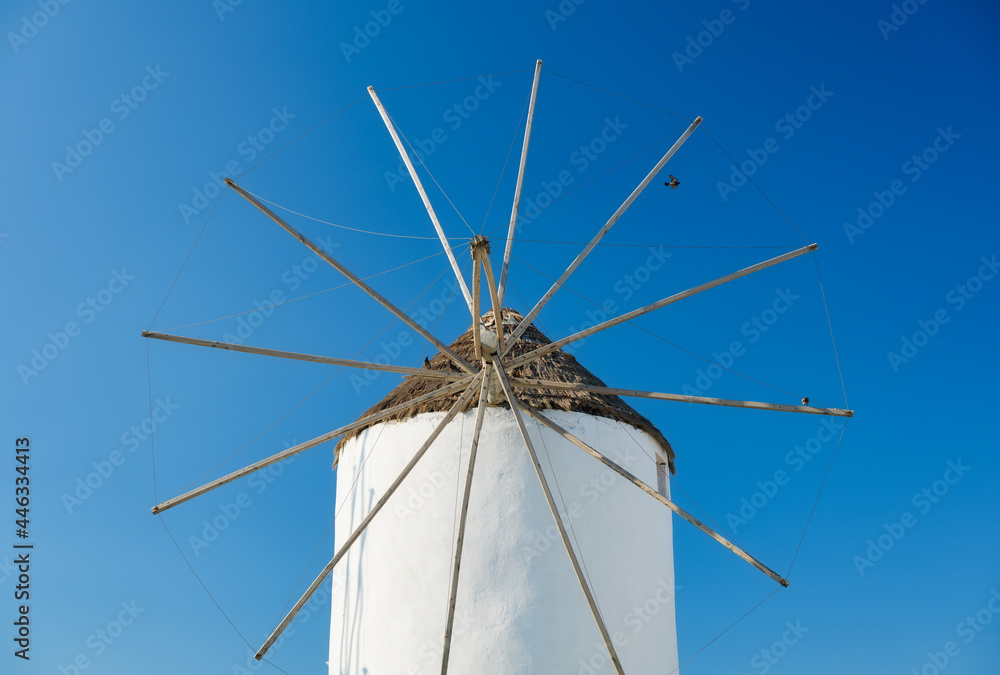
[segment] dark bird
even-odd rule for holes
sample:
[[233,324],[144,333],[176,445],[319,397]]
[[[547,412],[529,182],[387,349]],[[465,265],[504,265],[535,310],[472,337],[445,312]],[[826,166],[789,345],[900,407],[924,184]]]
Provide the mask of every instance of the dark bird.
[[665,186],[669,186],[672,189],[676,189],[680,185],[680,181],[673,175],[669,175],[670,181],[664,183]]
[[429,369],[430,369],[431,365],[428,357],[425,356],[424,361],[423,367]]
[[809,398],[807,397],[803,397],[801,400],[802,404],[804,405],[808,405],[809,403]]

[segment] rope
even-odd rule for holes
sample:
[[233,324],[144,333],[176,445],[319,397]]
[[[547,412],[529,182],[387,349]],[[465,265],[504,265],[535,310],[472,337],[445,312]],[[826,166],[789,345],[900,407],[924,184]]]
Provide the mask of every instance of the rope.
[[[676,487],[684,497],[688,499],[695,508],[721,532],[727,535],[727,538],[734,543],[738,544],[733,536],[720,525],[692,498],[677,483],[673,477],[668,476],[672,486]],[[658,460],[650,454],[635,438],[628,430],[627,425],[619,420],[615,420],[640,450],[656,465]]]
[[530,100],[530,95],[522,110],[521,116],[515,129],[513,137],[492,197],[482,224],[481,223],[480,234],[482,233],[501,183],[513,149],[517,139],[517,133],[520,128],[522,122]]
[[269,160],[288,147],[300,140],[342,113],[355,105],[365,97],[363,95],[350,104],[291,141],[238,175],[234,177],[234,180],[240,178],[265,162]]
[[[453,509],[453,519],[452,546],[449,552],[449,558],[450,566],[448,588],[450,589],[454,581],[455,564],[450,553],[457,551],[457,529],[460,516],[459,511],[460,497],[464,497],[464,493],[461,487],[461,458],[464,441],[464,435],[465,413],[461,413],[461,425],[459,439],[457,445],[458,450],[456,464],[455,503]],[[450,609],[450,593],[449,591],[448,606]],[[456,605],[457,603],[457,593],[456,595]]]
[[451,80],[439,81],[413,85],[408,85],[375,90],[378,92],[383,92],[437,85],[477,79],[483,77],[490,77],[521,73],[534,70],[534,67],[530,68],[504,72],[470,76]]
[[[606,625],[603,612],[594,590],[594,586],[585,561],[582,548],[579,542],[562,493],[557,474],[553,466],[545,443],[543,430],[540,422],[532,418],[537,428],[543,451],[551,473],[563,510],[567,515],[566,520],[574,543],[578,561],[581,566],[595,604],[602,623]],[[553,517],[561,518],[557,512]],[[513,408],[514,403],[510,402]]]
[[[204,473],[183,489],[186,490],[228,462],[258,440],[264,435],[305,403],[323,388],[343,370],[342,365],[328,378],[313,391],[282,416],[252,439],[221,462]],[[371,344],[385,333],[398,319],[395,318],[390,322],[351,358],[354,359],[366,350]],[[414,303],[451,268],[447,267],[431,284],[406,307],[404,311],[408,310]]]
[[[235,625],[198,575],[160,516],[159,520],[187,565],[206,593],[226,620],[233,628],[250,649],[254,648]],[[298,404],[252,440],[220,463],[201,476],[196,482],[224,464],[248,447],[318,392],[344,368],[340,368]],[[283,615],[302,582],[305,576],[322,547],[347,499],[341,505],[336,512],[334,518],[292,592],[280,614]],[[392,326],[398,320],[394,318],[388,325],[368,342],[355,356],[359,355]],[[447,268],[406,307],[406,311],[436,283],[451,268]],[[364,466],[371,454],[367,457],[362,465],[348,493],[348,499],[353,492]],[[155,455],[153,461],[153,480],[154,502],[156,504]],[[264,657],[262,660],[283,673],[288,673]],[[147,343],[147,375],[149,379],[149,356]],[[149,387],[150,407],[152,403],[151,394],[151,378],[148,383]],[[381,435],[381,430],[372,450],[376,448]],[[281,616],[274,625],[280,622]],[[151,445],[154,440],[151,435]]]
[[[437,329],[440,322],[444,315],[444,311],[442,311],[435,321],[435,322],[432,328],[429,332],[432,334],[436,334]],[[425,343],[421,350],[421,351],[417,358],[417,368],[423,364],[419,360],[424,357],[429,344]],[[451,303],[455,295],[458,285],[452,286],[452,288],[445,306]],[[462,263],[462,267],[461,270],[464,278],[466,267],[468,263],[473,261],[471,254],[469,260]],[[459,255],[460,257],[465,254],[464,253]],[[438,279],[440,279],[439,275]]]
[[[517,290],[510,280],[510,276],[508,276],[507,289],[512,290],[522,304],[523,307],[528,307],[532,306],[526,302],[524,298]],[[533,322],[534,326],[545,335],[550,335],[550,333],[546,331],[544,327],[537,318]],[[490,256],[492,263],[497,263],[496,257],[499,255],[499,251],[495,256],[492,252]]]
[[[788,249],[788,245],[780,246],[722,246],[688,245],[652,244],[633,244],[597,242],[595,246],[623,247],[654,248],[697,249]],[[519,242],[534,243],[579,245],[589,245],[591,242],[560,241],[554,240],[540,240],[513,238],[509,241]]]
[[[836,456],[844,436],[850,418],[847,418],[829,462],[822,482],[799,541],[785,577],[787,578],[798,555],[802,545],[831,470]],[[814,258],[825,312],[835,359],[841,384],[844,400],[844,407],[849,409],[846,390],[838,352],[835,341],[831,319],[821,275],[817,256],[814,251]]]
[[722,146],[707,130],[702,124],[702,129],[706,134],[730,160],[733,164],[761,194],[781,216],[806,243],[810,243],[803,234],[766,194],[754,180],[744,171],[740,165]]
[[813,251],[819,284],[825,312],[839,377],[844,398],[844,407],[849,408],[845,384],[838,352],[836,345],[830,314],[818,261],[818,255]]
[[172,291],[179,278],[206,229],[213,216],[215,211],[227,189],[224,187],[212,208],[201,229],[185,258],[178,272],[167,291],[147,329],[151,329],[155,321]]
[[386,114],[398,132],[399,135],[409,148],[411,152],[417,159],[442,194],[458,215],[459,217],[469,230],[471,234],[476,235],[476,233],[472,228],[444,190],[427,166],[420,155],[414,148],[393,118],[386,111]]
[[[161,515],[156,517],[161,524],[180,555],[191,572],[215,606],[244,643],[252,650],[255,648],[252,645],[237,627],[220,605],[196,571],[170,531]],[[285,675],[290,675],[290,674],[266,658],[261,660]]]
[[[157,514],[157,519],[163,527],[174,546],[195,578],[218,610],[248,648],[253,649],[253,647],[214,597],[198,574],[170,531],[161,515]],[[150,433],[153,500],[154,503],[158,503],[157,494],[156,468],[155,459],[155,429]],[[146,345],[147,375],[147,387],[149,399],[150,417],[152,417],[151,371],[149,349],[147,340]],[[263,661],[285,675],[291,675],[266,658]]]
[[687,117],[632,98],[577,80],[543,68],[544,71],[550,74],[573,82],[629,101],[662,112],[678,117],[687,121],[692,122],[694,118]]
[[[630,320],[625,322],[661,341],[690,355],[709,363],[717,365],[724,370],[761,385],[789,395],[794,397],[795,395],[788,391],[749,376],[729,368],[725,367],[713,360],[698,354],[666,339]],[[564,283],[560,288],[564,288],[589,303],[606,311],[602,306],[574,290]],[[553,278],[522,260],[512,254],[512,258],[553,282]],[[614,317],[621,316],[612,312],[608,312]]]
[[226,620],[247,646],[253,649],[253,646],[242,633],[228,616],[208,589],[195,570],[178,544],[161,516],[157,516],[157,520],[161,523],[168,536],[194,576],[209,597]]
[[396,238],[420,240],[431,240],[436,241],[440,238],[426,236],[408,235],[371,231],[342,225],[329,221],[324,220],[301,213],[264,198],[246,189],[246,191],[258,199],[286,212],[317,222],[335,227],[341,229],[366,234]]
[[[171,331],[205,324],[232,318],[262,310],[272,308],[310,298],[311,297],[354,285],[353,281],[346,283],[285,301],[269,305],[265,305],[241,312],[225,316],[161,330],[161,332]],[[434,257],[445,254],[443,250],[431,255],[382,272],[377,273],[361,278],[365,281],[422,262]]]
[[272,626],[272,630],[277,627],[295,596],[305,577],[334,526],[337,518],[344,507],[350,499],[356,488],[364,467],[377,448],[381,436],[385,429],[385,425],[380,425],[381,427],[373,445],[359,468],[344,500],[335,512],[334,517],[309,561],[305,567],[301,575],[284,606],[280,611],[277,619]]
[[796,560],[807,532],[831,470],[836,456],[847,428],[847,420],[841,431],[840,436],[830,459],[822,482],[799,541],[796,548],[787,572],[784,576],[787,579]]
[[[524,213],[519,217],[522,218],[537,213],[568,196],[597,181],[644,155],[668,140],[668,138],[664,138],[639,153],[592,179],[567,192],[552,200],[545,206]],[[509,223],[490,231],[487,236],[491,235],[509,225]]]
[[678,665],[679,666],[666,675],[673,675],[678,672],[680,668],[686,664],[711,645],[762,605],[781,589],[780,587],[775,589],[768,595],[711,640]]
[[[192,573],[216,607],[240,638],[252,649],[253,647],[229,617],[201,579],[180,547],[161,516],[159,520],[170,539]],[[360,466],[346,498],[336,512],[334,518],[296,585],[293,591],[292,598],[298,589],[334,526],[336,518],[355,490],[362,470],[377,446],[381,435],[381,431],[372,449]],[[831,470],[834,461],[846,431],[845,424],[826,470],[824,477],[789,567],[789,573],[797,558]],[[432,240],[437,237],[424,237],[371,231],[340,225],[299,213],[258,196],[254,195],[259,199],[283,210],[308,219],[343,229],[371,235],[409,239]],[[181,267],[160,304],[149,326],[152,327],[206,229],[222,197],[224,190],[215,203],[195,241],[184,260]],[[814,258],[830,334],[846,407],[847,397],[842,368],[836,346],[829,309],[817,258]],[[716,636],[695,652],[668,675],[673,674],[729,631],[771,598],[779,589],[775,589]],[[706,130],[707,135],[783,218],[804,241],[808,241],[802,233],[739,165],[714,137]],[[362,96],[344,108],[291,141],[235,177],[239,178],[275,156],[285,149],[353,106],[365,97]],[[538,208],[523,215],[530,215],[606,176],[650,151],[665,141],[661,140],[640,153],[585,183],[553,200],[545,207]],[[602,88],[550,71],[546,71],[553,75],[594,89],[686,120],[691,119],[672,112]],[[344,368],[340,368],[320,386],[273,424],[242,448],[207,473],[210,473],[227,462],[244,449],[253,443],[319,391]],[[410,150],[417,158],[430,177],[471,233],[475,234],[474,231],[409,142],[400,130],[400,133]],[[481,229],[485,226],[512,152],[517,136],[516,131],[485,217]],[[543,451],[556,486],[556,490],[565,511],[566,503],[542,434],[541,438]],[[715,362],[679,346],[640,326],[633,324],[632,325],[666,343],[709,363]],[[381,90],[389,91],[462,81],[483,76],[473,76],[465,78],[398,87]],[[151,376],[151,369],[148,342],[146,347],[148,390],[150,411],[152,415]],[[663,246],[667,248],[782,248],[785,247],[759,246],[755,247],[745,246],[734,247],[716,246]],[[728,368],[723,369],[727,371],[781,392],[791,395],[791,393]],[[343,287],[350,284],[335,287],[273,305],[267,307],[272,307],[300,300]],[[722,531],[725,531],[672,480],[672,484],[702,512],[714,524]],[[395,323],[396,318],[389,324],[354,356],[358,356]],[[440,253],[373,275],[369,278],[397,270],[441,254]],[[257,310],[250,310],[241,313],[188,325],[183,327],[198,325],[246,314]],[[441,274],[422,292],[408,305],[407,310],[439,280],[444,273]],[[155,446],[152,452],[154,502],[156,498]],[[582,242],[565,242],[538,240],[514,240],[537,243],[547,243],[578,244]],[[590,576],[581,553],[577,553],[585,576],[590,583]],[[579,551],[579,544],[571,519],[568,524],[574,542]],[[548,279],[552,278],[520,259],[514,258],[523,264]],[[642,244],[602,244],[608,246],[619,246],[642,247],[647,246]],[[570,288],[572,293],[596,306],[601,306]],[[525,72],[532,68],[490,75],[504,75]],[[263,660],[277,670],[288,675],[285,671],[268,660]],[[645,452],[632,435],[625,429],[630,438]],[[524,299],[510,286],[523,304]],[[282,614],[291,601],[291,597],[282,610]],[[154,442],[151,436],[151,447]],[[442,319],[439,315],[437,323]],[[521,122],[519,119],[518,130]],[[524,113],[522,109],[522,121]]]

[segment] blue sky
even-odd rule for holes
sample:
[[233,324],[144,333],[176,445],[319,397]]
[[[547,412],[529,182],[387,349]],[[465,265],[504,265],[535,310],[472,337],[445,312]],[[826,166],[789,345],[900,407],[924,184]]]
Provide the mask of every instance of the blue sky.
[[[633,404],[662,429],[678,451],[675,495],[681,505],[718,523],[742,545],[781,573],[795,560],[790,583],[714,643],[700,649],[774,590],[774,583],[680,520],[675,527],[679,645],[683,673],[930,673],[946,659],[948,674],[991,672],[1000,660],[1000,551],[995,526],[997,461],[995,428],[997,214],[990,177],[997,149],[997,7],[986,2],[684,3],[513,2],[485,7],[414,1],[327,3],[186,2],[161,5],[16,0],[3,4],[3,217],[0,228],[4,304],[2,422],[7,455],[0,490],[8,518],[0,544],[4,673],[239,673],[249,666],[241,633],[255,646],[269,632],[301,576],[310,580],[332,554],[333,473],[329,445],[166,513],[163,521],[232,626],[196,579],[149,507],[208,474],[210,478],[351,421],[399,382],[387,373],[370,380],[324,366],[143,341],[145,328],[212,339],[238,334],[254,345],[415,365],[430,351],[357,289],[339,288],[344,280],[229,190],[216,204],[215,180],[225,174],[264,198],[320,220],[403,237],[372,236],[285,214],[358,274],[399,305],[423,315],[447,343],[467,327],[468,313],[452,297],[441,249],[433,233],[413,186],[395,177],[400,160],[365,90],[371,84],[455,207],[424,177],[443,225],[459,251],[474,232],[490,233],[500,250],[516,172],[520,122],[536,58],[544,61],[525,187],[526,204],[573,192],[527,220],[516,243],[509,305],[526,311],[625,197],[696,114],[706,120],[665,169],[683,184],[675,191],[653,182],[590,257],[538,319],[554,340],[595,319],[596,304],[624,312],[812,241],[819,253],[803,257],[648,315],[582,342],[575,355],[612,386],[790,403],[845,404],[824,308],[825,292],[850,408],[857,410],[826,477],[840,428],[815,417],[648,401]],[[30,437],[31,661],[13,656],[15,448],[19,437]],[[271,658],[293,675],[325,672],[329,606],[327,589]],[[826,484],[797,557],[795,551],[825,476]],[[226,528],[208,542],[204,526],[214,520]],[[766,194],[740,181],[735,161]],[[270,311],[252,309],[316,293]],[[713,359],[747,377],[709,369]]]

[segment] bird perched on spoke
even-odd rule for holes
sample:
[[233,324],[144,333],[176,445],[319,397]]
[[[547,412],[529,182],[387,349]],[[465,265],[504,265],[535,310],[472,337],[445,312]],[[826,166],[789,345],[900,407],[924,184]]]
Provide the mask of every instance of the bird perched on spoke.
[[802,404],[804,405],[808,405],[810,399],[807,397],[803,397],[801,400]]
[[670,181],[664,183],[665,186],[669,186],[672,189],[676,189],[680,185],[680,181],[673,175],[669,175]]
[[431,366],[429,358],[425,356],[423,366],[425,368],[430,369]]

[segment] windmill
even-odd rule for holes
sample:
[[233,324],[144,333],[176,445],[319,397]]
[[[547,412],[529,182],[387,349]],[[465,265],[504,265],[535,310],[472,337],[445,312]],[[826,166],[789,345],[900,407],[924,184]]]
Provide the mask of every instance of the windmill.
[[[678,660],[674,620],[671,513],[677,514],[782,586],[789,585],[783,577],[671,501],[666,479],[674,453],[664,434],[620,398],[627,397],[847,417],[854,413],[843,409],[723,399],[609,387],[562,349],[567,345],[715,287],[812,252],[814,243],[669,296],[553,342],[533,325],[539,313],[703,121],[697,117],[526,315],[504,305],[542,63],[535,66],[512,210],[499,277],[495,276],[490,257],[492,241],[477,235],[470,243],[474,269],[470,288],[400,136],[373,87],[367,89],[409,173],[443,247],[471,317],[471,327],[455,342],[446,344],[228,177],[226,184],[440,351],[422,368],[358,361],[149,332],[144,337],[263,355],[403,374],[408,378],[360,419],[153,506],[157,514],[272,464],[337,438],[338,500],[351,505],[335,523],[336,553],[255,654],[260,660],[337,565],[343,565],[349,578],[365,581],[333,601],[330,673],[413,672],[414,660],[429,649],[445,674],[451,666],[455,672],[562,672],[578,662],[596,672],[607,667],[618,674],[676,670]],[[558,485],[559,475],[609,482],[612,497],[601,501],[600,526],[577,532]],[[647,596],[649,579],[661,582],[658,628],[641,641],[622,641],[608,625],[607,616]],[[417,514],[385,510],[401,487],[448,470],[465,481],[428,497]],[[525,542],[555,526],[548,545],[566,554],[524,557]],[[640,462],[623,461],[620,449],[638,447]],[[638,539],[622,522],[650,524]],[[458,519],[451,519],[449,493],[460,505]],[[353,489],[360,479],[377,502]],[[471,607],[473,619],[466,627],[459,611]],[[400,553],[414,550],[418,555],[405,560]]]

